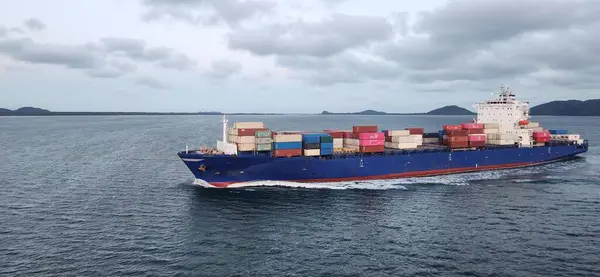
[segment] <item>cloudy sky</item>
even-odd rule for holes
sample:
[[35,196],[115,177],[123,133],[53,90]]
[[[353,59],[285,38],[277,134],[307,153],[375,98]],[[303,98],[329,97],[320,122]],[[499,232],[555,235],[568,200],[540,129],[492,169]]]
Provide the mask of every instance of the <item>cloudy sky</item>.
[[422,0],[418,1],[362,0],[60,0],[19,0],[4,4],[0,12],[0,107],[36,106],[58,111],[166,111],[285,112],[355,111],[373,109],[391,112],[421,112],[451,103],[470,108],[473,101],[484,100],[502,84],[509,83],[521,98],[535,104],[558,99],[581,99],[600,98],[600,0]]

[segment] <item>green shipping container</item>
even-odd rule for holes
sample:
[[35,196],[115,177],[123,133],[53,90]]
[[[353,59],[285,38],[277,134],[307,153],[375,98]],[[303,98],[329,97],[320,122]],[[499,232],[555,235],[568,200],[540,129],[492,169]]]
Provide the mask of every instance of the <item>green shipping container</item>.
[[255,133],[255,137],[264,138],[270,138],[271,136],[271,132],[269,131],[256,131]]
[[257,144],[256,147],[256,151],[270,151],[272,148],[272,144],[268,143],[270,144]]
[[257,144],[270,144],[272,143],[272,139],[271,138],[267,138],[257,137],[259,138],[255,138],[256,145]]
[[321,136],[320,138],[320,142],[329,143],[333,142],[333,137],[329,136]]

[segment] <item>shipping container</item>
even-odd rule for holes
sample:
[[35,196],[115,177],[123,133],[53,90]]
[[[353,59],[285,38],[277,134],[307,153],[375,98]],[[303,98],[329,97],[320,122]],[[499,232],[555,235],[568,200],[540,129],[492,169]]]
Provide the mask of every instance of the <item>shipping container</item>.
[[369,125],[367,126],[353,126],[352,132],[354,133],[369,132],[376,132],[378,131],[378,127],[375,125]]
[[270,143],[266,144],[256,144],[256,151],[271,151],[272,149],[272,144]]
[[320,142],[323,143],[332,143],[333,141],[333,137],[327,134],[320,137]]
[[255,133],[255,137],[260,138],[270,138],[271,136],[271,132],[268,130],[257,130]]
[[424,128],[406,128],[406,130],[408,130],[410,134],[410,135],[414,135],[418,134],[422,135],[424,132]]
[[320,149],[333,149],[334,147],[334,146],[333,142],[322,142],[320,145]]
[[252,143],[238,143],[237,146],[237,150],[240,151],[244,152],[247,151],[254,151],[256,148],[256,144]]
[[320,156],[320,149],[304,149],[303,151],[303,155],[306,156]]
[[487,138],[488,137],[484,134],[471,134],[468,136],[468,140],[471,142],[481,141],[485,142]]
[[236,135],[241,136],[256,136],[256,132],[260,131],[264,131],[268,132],[269,130],[270,129],[262,128],[240,128],[236,129]]
[[256,144],[270,144],[272,143],[272,139],[267,137],[268,138],[259,137],[261,138],[256,138],[255,141]]
[[302,149],[278,149],[280,150],[275,150],[272,152],[274,157],[287,157],[298,156],[302,156]]
[[385,140],[381,139],[377,139],[379,140],[359,140],[359,146],[383,146],[385,142]]
[[440,141],[438,137],[434,138],[423,138],[423,143],[426,144],[438,144]]
[[385,148],[383,144],[382,145],[374,146],[361,146],[359,147],[359,151],[363,153],[367,153],[384,152],[385,150]]
[[486,146],[486,142],[485,140],[483,141],[469,141],[469,146],[472,147],[484,147]]
[[410,135],[410,131],[408,130],[387,130],[385,133],[386,136],[408,136]]
[[264,123],[262,122],[234,122],[233,127],[233,128],[238,129],[245,129],[260,128],[264,128]]
[[299,142],[274,142],[273,145],[273,149],[278,150],[300,149],[302,149],[302,142],[298,141]]
[[540,127],[540,124],[537,122],[529,122],[528,127],[529,128],[535,128]]
[[344,144],[347,145],[352,145],[359,146],[359,140],[357,139],[347,138],[346,140],[345,138]]
[[534,137],[532,138],[550,138],[550,133],[548,132],[533,132],[532,136]]
[[256,142],[256,138],[252,135],[253,136],[238,136],[237,135],[235,143],[246,144],[252,144]]
[[499,129],[490,129],[486,128],[485,130],[484,128],[484,133],[487,134],[495,134],[499,133]]
[[461,123],[462,129],[482,129],[484,128],[484,124],[480,123]]
[[413,135],[409,136],[402,136],[386,137],[386,141],[397,143],[422,143],[423,140],[422,137],[421,137],[417,135]]
[[322,148],[321,150],[320,148],[320,153],[322,156],[329,155],[333,155],[334,151],[333,148]]
[[463,148],[468,148],[469,146],[469,142],[467,141],[448,141],[448,142],[447,146],[452,149]]
[[[300,134],[277,134],[273,137],[273,141],[276,142],[301,142],[302,140],[302,135]],[[300,148],[302,147],[297,147]]]
[[303,149],[319,149],[321,148],[320,143],[303,143]]
[[549,142],[551,141],[550,137],[534,137],[534,142],[537,143],[544,143]]
[[561,135],[568,134],[568,130],[549,130],[550,134],[557,135]]
[[333,141],[334,148],[343,148],[344,143],[344,139],[342,138],[334,138]]
[[384,135],[385,136],[383,132],[365,132],[363,133],[353,133],[353,138],[363,140],[373,140],[384,139]]
[[472,128],[474,129],[468,129],[468,134],[484,134],[484,129],[480,128],[482,129]]
[[468,142],[469,138],[468,136],[449,136],[447,139],[448,143],[455,142]]
[[333,138],[344,138],[344,132],[342,131],[326,130],[323,131],[328,134]]
[[446,133],[449,137],[452,136],[467,136],[468,134],[468,130],[447,130]]
[[409,143],[391,142],[386,142],[385,145],[386,148],[397,149],[414,149],[418,148],[418,144],[416,143]]
[[454,131],[458,130],[462,130],[462,125],[443,125],[443,130],[454,130]]

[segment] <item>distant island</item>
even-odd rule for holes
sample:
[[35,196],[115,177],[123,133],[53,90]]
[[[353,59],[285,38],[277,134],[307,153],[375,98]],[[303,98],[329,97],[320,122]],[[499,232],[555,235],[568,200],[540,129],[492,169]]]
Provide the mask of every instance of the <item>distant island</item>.
[[326,111],[322,111],[321,115],[474,115],[475,113],[464,108],[459,107],[455,105],[450,105],[452,106],[447,106],[440,108],[424,113],[389,113],[380,111],[370,110],[365,110],[360,112],[348,113],[334,113]]
[[535,115],[543,115],[566,116],[600,116],[600,99],[594,99],[583,101],[577,100],[555,101],[550,102],[533,107],[530,110],[530,114]]
[[[558,101],[554,101],[532,107],[530,110],[531,115],[573,116],[600,116],[600,99],[593,99],[584,101],[576,100]],[[190,113],[180,112],[82,112],[57,112],[39,108],[31,107],[24,107],[14,110],[0,108],[0,116],[81,116],[104,115],[223,115],[224,113],[215,111]],[[336,113],[325,111],[321,112],[320,115],[475,115],[475,113],[467,109],[454,105],[450,105],[423,113],[390,113],[369,109],[358,112],[340,113]],[[283,115],[283,113],[226,113],[228,115]]]

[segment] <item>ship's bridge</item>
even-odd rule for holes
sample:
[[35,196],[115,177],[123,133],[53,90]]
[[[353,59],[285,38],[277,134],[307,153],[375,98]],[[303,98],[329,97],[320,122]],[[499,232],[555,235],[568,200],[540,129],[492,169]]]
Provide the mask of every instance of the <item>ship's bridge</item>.
[[499,124],[500,129],[506,131],[519,129],[518,123],[521,121],[530,119],[529,110],[529,103],[525,102],[521,102],[517,100],[515,95],[508,86],[502,86],[501,91],[496,97],[485,102],[475,104],[474,107],[477,111],[477,117],[476,121],[479,123],[495,123]]

